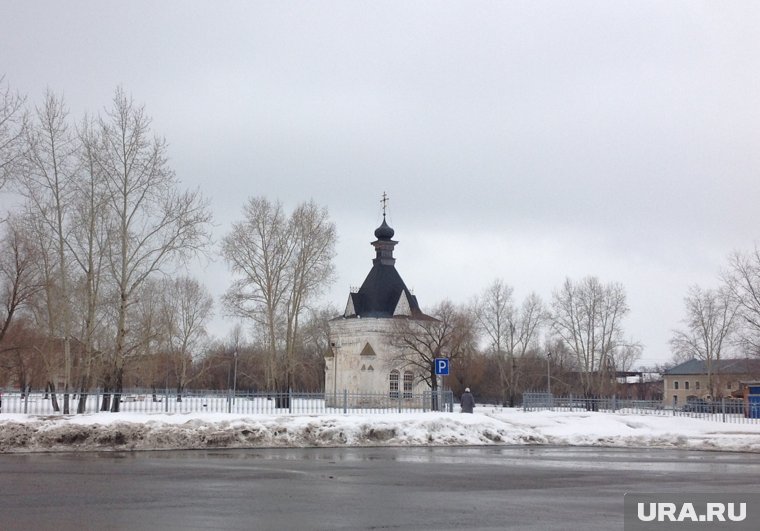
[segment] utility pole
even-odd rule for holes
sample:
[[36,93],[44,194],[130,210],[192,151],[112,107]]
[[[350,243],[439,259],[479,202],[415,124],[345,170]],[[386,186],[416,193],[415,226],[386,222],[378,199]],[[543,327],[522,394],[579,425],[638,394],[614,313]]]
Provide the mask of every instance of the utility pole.
[[233,387],[233,402],[234,402],[236,394],[237,369],[238,355],[238,353],[237,348],[234,352],[234,366]]

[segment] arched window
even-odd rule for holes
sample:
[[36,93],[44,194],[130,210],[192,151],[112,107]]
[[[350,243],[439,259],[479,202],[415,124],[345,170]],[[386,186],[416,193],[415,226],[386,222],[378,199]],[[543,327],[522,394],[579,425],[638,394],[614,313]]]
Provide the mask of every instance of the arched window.
[[389,385],[389,389],[390,393],[389,394],[391,398],[399,398],[399,379],[400,375],[399,371],[394,369],[390,372]]
[[403,375],[403,395],[404,399],[412,399],[412,392],[414,377],[413,373],[410,371],[405,371]]

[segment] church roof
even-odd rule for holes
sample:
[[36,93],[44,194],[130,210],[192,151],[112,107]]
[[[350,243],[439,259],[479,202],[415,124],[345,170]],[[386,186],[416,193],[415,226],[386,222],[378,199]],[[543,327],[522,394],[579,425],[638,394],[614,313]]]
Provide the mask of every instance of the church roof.
[[398,242],[391,240],[394,234],[394,230],[388,226],[384,214],[382,225],[374,232],[377,239],[373,244],[377,252],[372,268],[358,291],[350,294],[344,315],[345,318],[358,317],[384,318],[401,317],[406,317],[418,319],[433,319],[421,311],[416,297],[409,290],[395,267],[395,260],[393,256],[393,249]]

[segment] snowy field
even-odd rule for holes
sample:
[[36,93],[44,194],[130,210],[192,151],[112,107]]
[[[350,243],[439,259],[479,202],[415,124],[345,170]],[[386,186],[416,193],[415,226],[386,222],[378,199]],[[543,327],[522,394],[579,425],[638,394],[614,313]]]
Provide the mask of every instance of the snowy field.
[[760,424],[731,424],[686,417],[590,412],[560,412],[478,407],[474,414],[448,413],[392,413],[380,415],[248,415],[209,413],[99,413],[71,416],[53,416],[6,414],[0,415],[0,452],[19,452],[184,449],[288,447],[495,445],[551,445],[674,448],[701,450],[760,452]]

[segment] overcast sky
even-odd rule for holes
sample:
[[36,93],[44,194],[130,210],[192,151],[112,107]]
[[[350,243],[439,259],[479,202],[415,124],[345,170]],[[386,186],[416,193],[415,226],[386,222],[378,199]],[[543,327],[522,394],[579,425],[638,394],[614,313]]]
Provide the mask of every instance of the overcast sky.
[[[351,286],[359,286],[371,267],[373,233],[382,218],[380,198],[384,190],[390,197],[388,222],[395,228],[397,268],[424,308],[447,298],[464,303],[499,276],[514,287],[518,301],[534,290],[547,302],[566,277],[578,280],[588,275],[625,284],[631,312],[625,323],[626,334],[644,343],[643,363],[669,360],[668,338],[683,316],[683,298],[690,283],[713,287],[730,251],[753,247],[760,232],[760,3],[679,1],[431,2],[400,1],[293,2],[17,1],[0,1],[0,76],[36,103],[48,88],[64,95],[74,117],[104,110],[119,85],[145,106],[156,132],[168,139],[172,166],[187,187],[200,187],[212,202],[219,236],[240,218],[245,197],[260,195],[280,200],[289,208],[309,198],[327,207],[338,228],[337,282],[325,297],[342,311]],[[231,280],[223,263],[205,265],[207,285],[218,297]],[[224,336],[228,325],[217,317],[212,331]]]

